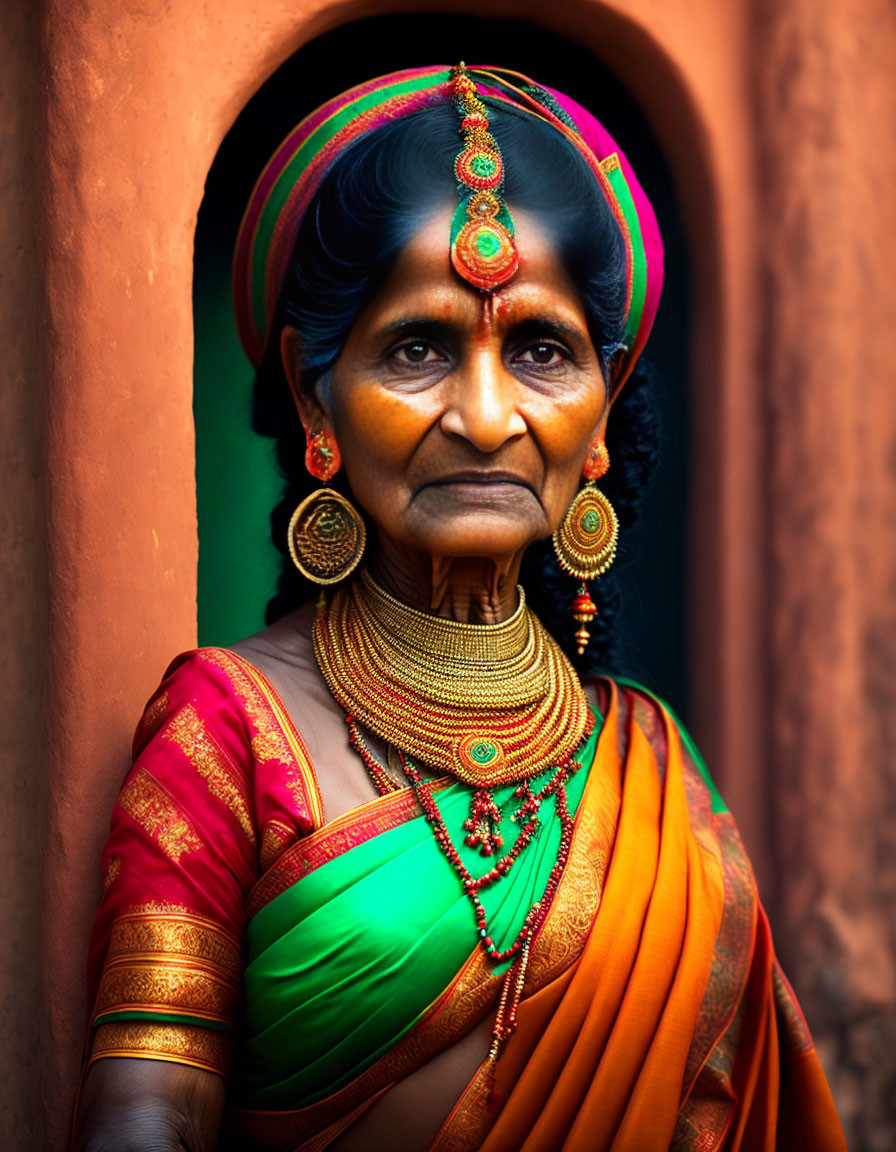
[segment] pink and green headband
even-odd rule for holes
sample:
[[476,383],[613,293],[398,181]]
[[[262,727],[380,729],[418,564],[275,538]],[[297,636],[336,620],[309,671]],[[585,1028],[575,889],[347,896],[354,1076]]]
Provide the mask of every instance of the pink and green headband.
[[618,224],[626,252],[626,306],[622,354],[614,367],[614,391],[624,382],[645,344],[657,310],[663,278],[663,248],[654,212],[626,159],[607,131],[588,111],[562,93],[539,86],[522,75],[499,68],[461,67],[412,69],[374,79],[332,99],[303,120],[283,141],[257,182],[242,221],[234,257],[234,292],[237,326],[244,349],[253,366],[260,364],[275,308],[286,274],[301,221],[314,195],[337,159],[353,141],[389,122],[450,100],[457,106],[462,140],[455,168],[461,199],[452,223],[450,245],[452,263],[460,276],[487,292],[512,279],[518,259],[510,214],[504,201],[501,153],[488,130],[487,105],[511,104],[553,125],[575,146],[587,162]]

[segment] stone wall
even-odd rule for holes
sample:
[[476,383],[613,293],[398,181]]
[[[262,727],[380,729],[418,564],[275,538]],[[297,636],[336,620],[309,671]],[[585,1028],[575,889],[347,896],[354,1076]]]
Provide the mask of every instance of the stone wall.
[[[896,14],[888,0],[737,0],[480,1],[430,7],[530,18],[579,41],[612,66],[644,107],[669,158],[688,234],[694,275],[692,663],[697,735],[747,838],[784,955],[827,1064],[855,1152],[896,1145],[894,923],[896,780],[889,751],[896,733],[896,355],[887,332],[896,308],[896,79]],[[4,715],[2,906],[8,919],[0,934],[5,1035],[0,1138],[7,1147],[64,1148],[82,1040],[84,948],[97,888],[96,861],[136,717],[165,661],[195,638],[196,535],[191,402],[191,261],[195,215],[217,145],[252,92],[300,44],[346,19],[402,10],[403,4],[204,0],[186,5],[153,0],[9,0],[0,32],[5,62],[0,116],[3,284],[0,289],[3,552],[0,672]]]

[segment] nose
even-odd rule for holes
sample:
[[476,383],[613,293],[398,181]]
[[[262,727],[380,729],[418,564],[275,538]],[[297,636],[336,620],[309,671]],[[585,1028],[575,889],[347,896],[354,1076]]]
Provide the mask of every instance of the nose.
[[494,453],[510,440],[525,434],[527,426],[517,407],[519,394],[518,383],[505,367],[499,349],[481,348],[472,355],[462,369],[452,373],[448,402],[440,423],[442,431],[447,435],[459,436],[465,439],[482,453]]

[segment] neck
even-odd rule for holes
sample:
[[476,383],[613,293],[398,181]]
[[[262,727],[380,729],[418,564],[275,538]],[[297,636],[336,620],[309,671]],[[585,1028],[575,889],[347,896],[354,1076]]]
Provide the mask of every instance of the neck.
[[522,553],[506,557],[444,557],[426,553],[412,553],[391,542],[381,540],[369,563],[370,574],[382,588],[396,599],[419,611],[460,622],[480,624],[501,623],[513,614],[519,604],[517,588]]

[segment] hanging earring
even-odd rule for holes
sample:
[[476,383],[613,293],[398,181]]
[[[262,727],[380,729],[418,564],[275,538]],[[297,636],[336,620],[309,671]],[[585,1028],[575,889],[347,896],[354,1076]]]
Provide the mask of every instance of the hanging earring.
[[[291,557],[297,569],[312,582],[324,585],[336,583],[346,578],[359,565],[366,542],[366,529],[363,519],[350,501],[334,490],[324,486],[315,491],[301,502],[293,514],[288,529],[288,544]],[[307,434],[305,463],[308,472],[326,486],[341,466],[341,458],[335,438],[325,430]]]
[[618,539],[618,519],[610,502],[595,486],[594,481],[604,475],[609,467],[609,455],[604,442],[600,441],[592,446],[583,468],[586,484],[574,497],[564,517],[553,536],[554,549],[560,567],[582,582],[571,605],[571,614],[580,626],[575,634],[578,654],[582,655],[590,638],[586,625],[594,619],[598,611],[590,596],[585,581],[594,579],[606,571],[614,560]]

